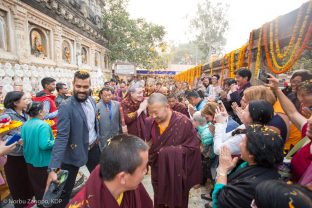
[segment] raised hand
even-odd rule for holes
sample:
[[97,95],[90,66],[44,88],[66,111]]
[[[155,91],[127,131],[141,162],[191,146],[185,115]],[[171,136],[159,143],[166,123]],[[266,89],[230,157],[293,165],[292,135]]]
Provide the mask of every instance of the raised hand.
[[225,145],[221,147],[221,150],[219,158],[219,164],[218,171],[220,171],[226,174],[228,172],[232,170],[236,165],[238,161],[238,157],[234,157],[233,159],[230,150],[227,146],[226,146]]
[[270,81],[269,84],[265,84],[265,86],[269,87],[273,90],[271,91],[275,91],[273,92],[277,91],[279,88],[279,80],[272,75],[273,74],[267,74],[270,76],[268,79]]

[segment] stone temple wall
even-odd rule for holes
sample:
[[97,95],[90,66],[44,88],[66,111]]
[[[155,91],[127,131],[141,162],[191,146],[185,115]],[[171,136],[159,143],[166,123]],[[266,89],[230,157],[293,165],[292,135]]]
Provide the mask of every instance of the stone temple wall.
[[52,77],[59,81],[65,82],[70,88],[74,72],[79,69],[86,69],[91,72],[92,84],[93,88],[102,87],[104,79],[108,79],[111,75],[108,65],[107,49],[105,47],[106,39],[101,35],[100,28],[101,21],[99,18],[101,11],[100,7],[104,3],[93,0],[80,0],[83,1],[88,1],[88,17],[81,10],[75,11],[71,5],[75,3],[79,6],[77,0],[54,1],[42,0],[25,1],[17,0],[0,0],[0,91],[6,92],[15,89],[22,89],[27,92],[35,92],[41,89],[40,82],[43,77],[48,76]]

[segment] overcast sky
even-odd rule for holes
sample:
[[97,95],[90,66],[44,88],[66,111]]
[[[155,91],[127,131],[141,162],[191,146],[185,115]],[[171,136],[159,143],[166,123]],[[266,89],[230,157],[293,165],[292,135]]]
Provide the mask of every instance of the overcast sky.
[[[271,20],[279,16],[287,13],[299,7],[309,0],[224,0],[221,2],[227,2],[229,5],[228,17],[230,26],[228,34],[226,35],[227,43],[225,48],[227,52],[240,47],[248,41],[250,31],[259,27],[266,22]],[[131,17],[137,18],[142,17],[149,21],[165,26],[167,33],[166,40],[171,42],[178,43],[188,42],[190,38],[187,19],[193,16],[196,11],[198,0],[130,0],[128,9],[130,13]],[[214,2],[218,0],[210,0]]]

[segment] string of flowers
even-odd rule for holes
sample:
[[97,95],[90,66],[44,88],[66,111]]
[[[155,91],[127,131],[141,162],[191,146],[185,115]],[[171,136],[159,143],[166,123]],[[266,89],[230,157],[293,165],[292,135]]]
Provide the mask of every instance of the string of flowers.
[[198,66],[193,67],[174,76],[174,78],[176,81],[183,82],[188,82],[190,85],[193,84],[195,78],[199,78],[201,76],[202,70],[202,65],[198,65]]
[[266,30],[266,31],[263,36],[265,49],[265,52],[267,64],[269,68],[272,72],[276,74],[280,74],[285,72],[289,70],[295,63],[302,53],[306,47],[311,37],[312,31],[312,22],[311,22],[307,32],[306,33],[303,43],[301,45],[300,49],[297,49],[298,46],[299,48],[299,44],[297,45],[296,43],[295,49],[297,52],[292,60],[287,62],[282,70],[278,70],[273,67],[269,52],[268,45],[266,44],[267,40],[267,26],[263,28]]
[[249,70],[251,66],[252,49],[253,45],[253,35],[254,31],[253,29],[250,33],[248,48],[248,66]]
[[239,52],[238,59],[236,65],[236,69],[237,69],[241,68],[244,64],[245,60],[245,55],[248,45],[249,44],[247,44],[243,45],[239,50]]
[[230,72],[229,76],[230,78],[234,78],[235,63],[235,54],[236,50],[235,50],[231,52],[230,59]]
[[255,67],[255,71],[254,75],[255,73],[254,79],[256,79],[258,72],[259,74],[260,61],[261,51],[261,47],[262,33],[263,27],[261,27],[259,33],[258,43],[257,50],[256,62]]
[[[312,8],[312,4],[309,4],[309,6],[301,28],[300,31],[299,36],[295,45],[295,47],[292,52],[287,62],[283,65],[279,65],[279,64],[276,59],[274,52],[273,32],[273,23],[270,24],[270,29],[269,33],[270,37],[270,54],[271,54],[274,67],[278,69],[276,70],[281,70],[283,69],[290,64],[296,55],[300,46],[307,24],[308,20],[309,20],[310,14]],[[267,44],[266,41],[265,44]],[[267,35],[266,33],[265,35]]]
[[303,14],[303,6],[301,6],[299,11],[298,12],[295,24],[293,28],[291,38],[288,45],[286,49],[282,54],[280,50],[279,37],[279,18],[276,18],[275,23],[275,36],[274,34],[276,49],[276,53],[278,58],[282,60],[283,59],[288,55],[291,50],[292,48],[293,50],[295,40],[297,35],[300,22],[301,19]]

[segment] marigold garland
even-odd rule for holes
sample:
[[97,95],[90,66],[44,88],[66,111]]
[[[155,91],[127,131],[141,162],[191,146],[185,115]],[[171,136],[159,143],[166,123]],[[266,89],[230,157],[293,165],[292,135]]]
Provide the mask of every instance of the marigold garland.
[[275,23],[275,36],[274,34],[276,49],[276,53],[278,58],[282,60],[283,59],[286,57],[294,46],[294,44],[299,26],[301,18],[302,18],[303,11],[303,7],[301,6],[299,11],[298,12],[295,24],[293,28],[291,38],[288,45],[286,49],[282,54],[280,50],[279,39],[279,28],[278,26],[279,22],[279,18],[276,18]]
[[202,73],[202,65],[198,65],[198,66],[193,67],[178,74],[174,76],[174,79],[179,82],[187,82],[191,85],[193,84],[194,80],[200,77]]
[[248,48],[248,66],[249,70],[251,66],[252,49],[253,45],[253,37],[254,31],[253,29],[250,33]]
[[241,68],[244,64],[245,59],[245,55],[248,45],[249,44],[247,44],[243,45],[240,49],[237,50],[239,50],[238,57],[236,65],[236,69],[237,69]]
[[[308,6],[304,20],[300,30],[299,35],[293,50],[288,60],[284,65],[280,66],[277,61],[275,57],[274,51],[273,34],[273,27],[271,22],[270,27],[270,48],[268,47],[267,32],[268,34],[267,29],[268,25],[265,25],[264,29],[265,31],[263,35],[265,50],[266,59],[268,66],[273,73],[278,74],[283,73],[287,71],[291,68],[302,52],[306,46],[306,45],[309,40],[305,39],[312,34],[310,34],[309,30],[310,32],[310,26],[305,36],[305,38],[302,44],[301,43],[307,23],[310,17],[312,8],[312,1],[310,1],[309,6]],[[271,61],[271,57],[272,55],[272,59]],[[272,62],[273,60],[273,64],[272,66]]]
[[235,54],[236,50],[235,50],[231,52],[230,59],[230,72],[229,76],[230,78],[234,78],[235,63]]
[[261,27],[259,32],[258,45],[257,50],[257,54],[255,67],[255,71],[254,75],[255,74],[254,78],[255,80],[259,72],[260,62],[261,51],[261,47],[262,33],[263,27]]
[[305,29],[307,25],[307,22],[309,18],[312,6],[312,0],[307,10],[307,13],[304,19],[302,26],[300,30],[299,36],[296,43],[291,55],[290,56],[286,64],[285,64],[281,66],[278,63],[275,56],[274,51],[273,32],[273,23],[270,24],[270,53],[272,57],[274,67],[281,69],[286,68],[284,67],[290,64],[288,63],[291,63],[296,54],[296,53],[300,46]]
[[[263,44],[265,45],[265,53],[268,66],[271,71],[276,74],[280,74],[285,72],[289,70],[295,63],[298,59],[306,47],[311,37],[312,31],[312,23],[310,23],[310,25],[306,34],[303,42],[300,48],[295,56],[291,62],[282,70],[277,70],[273,67],[271,59],[269,53],[267,44]],[[267,42],[267,35],[264,34],[263,38],[265,43]]]

